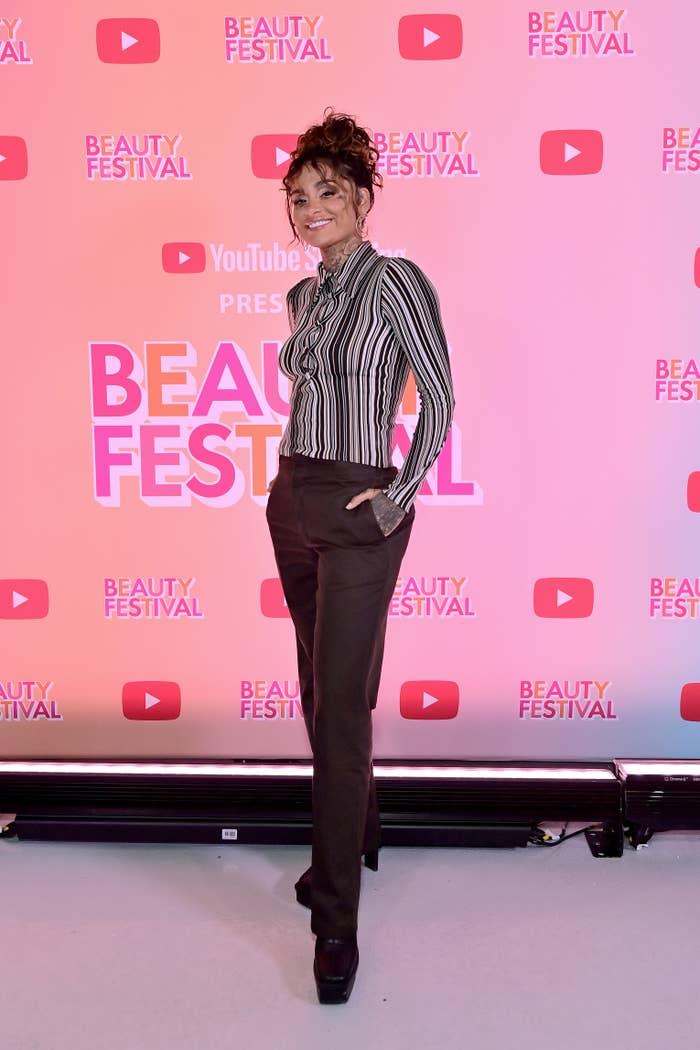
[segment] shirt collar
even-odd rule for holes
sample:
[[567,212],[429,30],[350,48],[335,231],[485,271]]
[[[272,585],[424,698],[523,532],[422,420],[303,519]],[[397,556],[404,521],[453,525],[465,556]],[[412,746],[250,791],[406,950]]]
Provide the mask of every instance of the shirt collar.
[[325,268],[322,261],[318,263],[318,288],[325,287],[327,282],[330,291],[342,290],[353,296],[362,276],[377,253],[370,241],[365,240],[348,256],[337,271],[330,271]]

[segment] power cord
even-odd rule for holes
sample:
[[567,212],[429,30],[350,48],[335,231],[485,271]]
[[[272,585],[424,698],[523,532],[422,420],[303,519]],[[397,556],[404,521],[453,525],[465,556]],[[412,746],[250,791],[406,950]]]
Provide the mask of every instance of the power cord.
[[528,841],[531,844],[547,847],[556,846],[572,838],[582,834],[592,828],[599,827],[599,824],[593,824],[589,825],[569,834],[565,834],[568,825],[568,821],[558,835],[544,828],[536,827],[532,829],[532,833]]

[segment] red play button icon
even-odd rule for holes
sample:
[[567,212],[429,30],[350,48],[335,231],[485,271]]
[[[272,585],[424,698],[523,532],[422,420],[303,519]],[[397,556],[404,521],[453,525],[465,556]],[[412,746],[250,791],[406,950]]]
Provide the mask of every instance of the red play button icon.
[[291,153],[296,147],[298,139],[297,135],[283,134],[265,134],[254,136],[251,145],[251,162],[253,174],[260,178],[282,178],[286,172],[289,162]]
[[682,719],[696,722],[700,721],[700,683],[687,683],[682,686],[680,702],[680,714]]
[[162,245],[162,262],[163,270],[168,273],[189,274],[204,272],[206,263],[205,256],[205,245],[199,242],[169,242]]
[[398,26],[398,36],[399,52],[402,58],[412,60],[442,60],[458,58],[461,53],[463,37],[461,18],[455,14],[414,14],[401,16]]
[[0,135],[0,180],[19,180],[25,178],[28,172],[28,155],[26,141],[18,136]]
[[551,130],[542,134],[540,142],[540,165],[543,173],[553,175],[582,175],[598,173],[602,169],[603,155],[603,138],[598,130]]
[[177,683],[166,681],[134,681],[123,684],[122,699],[123,712],[126,718],[137,720],[168,720],[175,719],[180,715],[181,705],[180,687]]
[[158,23],[151,18],[107,18],[99,21],[96,28],[97,51],[99,59],[104,63],[135,64],[156,62],[160,56],[160,39]]
[[457,682],[440,680],[418,680],[403,682],[400,692],[400,712],[402,717],[410,719],[449,719],[457,716],[459,705],[459,688]]
[[688,509],[694,512],[700,512],[700,471],[694,471],[689,474],[687,481],[687,503]]
[[263,616],[273,618],[290,618],[289,608],[286,603],[280,579],[276,577],[264,579],[261,583],[260,592],[260,605]]
[[587,578],[555,578],[539,578],[534,585],[534,611],[537,616],[549,618],[581,618],[590,616],[593,609],[594,595],[593,582]]
[[49,602],[48,587],[46,581],[39,579],[21,579],[0,579],[0,619],[32,619],[43,618],[48,615]]

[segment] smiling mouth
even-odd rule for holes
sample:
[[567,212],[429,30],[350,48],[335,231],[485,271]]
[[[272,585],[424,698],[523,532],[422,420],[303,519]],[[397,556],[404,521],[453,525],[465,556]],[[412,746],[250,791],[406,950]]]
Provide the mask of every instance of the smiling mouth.
[[307,229],[318,229],[328,224],[333,220],[327,219],[329,220],[319,220],[313,223],[307,225]]

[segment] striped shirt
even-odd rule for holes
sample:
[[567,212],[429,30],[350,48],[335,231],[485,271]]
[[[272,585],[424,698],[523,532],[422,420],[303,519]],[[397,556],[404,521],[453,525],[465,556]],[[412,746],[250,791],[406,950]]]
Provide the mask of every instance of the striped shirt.
[[278,451],[285,456],[297,453],[323,459],[335,459],[384,467],[391,466],[391,434],[409,373],[412,369],[420,396],[420,410],[410,449],[395,479],[383,492],[397,505],[407,512],[446,439],[452,419],[454,399],[448,352],[435,289],[417,265],[406,258],[381,256],[368,241],[363,241],[335,272],[326,270],[321,261],[317,277],[303,278],[286,293],[291,335],[281,348],[279,363],[282,372],[292,380],[290,416]]

